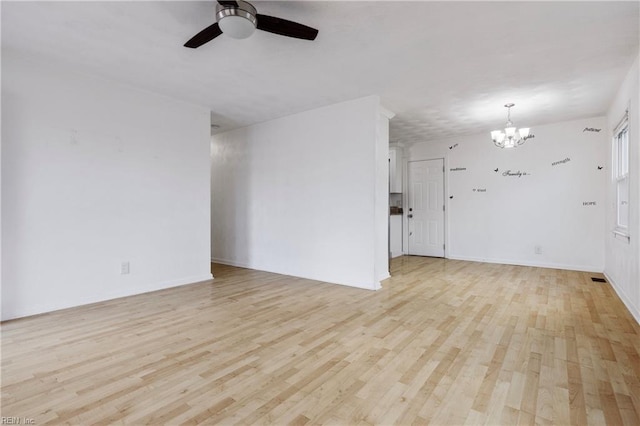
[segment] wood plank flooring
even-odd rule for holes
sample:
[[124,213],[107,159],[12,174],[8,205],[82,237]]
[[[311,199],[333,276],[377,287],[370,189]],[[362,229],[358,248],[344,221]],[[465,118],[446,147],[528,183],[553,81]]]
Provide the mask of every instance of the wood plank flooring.
[[36,424],[345,424],[515,425],[519,424],[640,425],[640,329],[608,283],[592,282],[589,273],[404,256],[392,262],[392,277],[383,283],[383,289],[375,292],[214,264],[216,280],[2,323],[2,415],[33,419]]

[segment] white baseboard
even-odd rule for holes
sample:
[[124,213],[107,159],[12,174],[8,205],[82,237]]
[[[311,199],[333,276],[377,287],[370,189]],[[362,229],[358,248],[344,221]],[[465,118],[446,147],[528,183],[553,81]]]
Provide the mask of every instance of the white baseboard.
[[215,258],[211,258],[212,262],[231,266],[254,270],[289,276],[320,282],[331,284],[342,285],[348,287],[357,288],[367,290],[377,290],[381,288],[380,282],[374,283],[373,286],[367,285],[352,284],[340,282],[330,281],[320,278],[301,275],[294,275],[286,271],[277,271],[264,268],[260,268],[239,262],[225,259]]
[[382,289],[382,282],[392,277],[391,276],[389,273],[386,273],[376,284],[374,290],[376,291]]
[[7,313],[3,310],[2,322],[3,321],[26,317],[72,308],[98,303],[105,302],[111,300],[143,294],[180,286],[195,284],[201,282],[214,280],[211,273],[207,274],[192,276],[179,279],[141,285],[131,289],[122,289],[101,295],[97,297],[92,296],[76,298],[72,300],[66,298],[64,302],[56,301],[46,304],[42,304],[34,306],[23,307]]
[[244,263],[231,260],[216,258],[211,258],[211,262],[226,265],[243,268],[248,269],[256,269],[254,268],[253,268],[249,265]]
[[[188,277],[181,279],[167,281],[157,284],[159,287],[156,289],[158,290],[186,285],[194,284],[205,281],[214,280],[213,274],[209,273],[201,275]],[[156,291],[151,287],[149,291]]]
[[447,258],[449,259],[470,261],[486,263],[504,264],[508,265],[525,266],[546,268],[553,269],[559,269],[586,272],[602,273],[604,268],[602,267],[595,267],[591,265],[577,265],[554,263],[537,262],[503,259],[478,258],[476,257],[459,256],[450,254]]
[[628,296],[618,284],[604,271],[604,275],[609,283],[612,285],[613,289],[639,325],[640,325],[640,311],[639,307],[634,306],[631,300]]

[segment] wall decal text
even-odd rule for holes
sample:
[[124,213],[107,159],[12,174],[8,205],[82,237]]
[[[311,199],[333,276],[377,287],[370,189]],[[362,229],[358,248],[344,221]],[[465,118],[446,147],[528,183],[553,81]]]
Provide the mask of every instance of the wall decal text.
[[502,176],[509,177],[517,177],[528,176],[532,175],[530,173],[518,171],[514,172],[510,170],[508,170],[504,172],[503,171]]
[[474,187],[473,192],[485,192],[487,191],[486,188],[475,188]]
[[599,170],[602,170],[603,168],[603,166],[597,166],[598,171]]
[[552,166],[555,166],[560,164],[564,164],[572,160],[568,157],[563,160],[558,161],[554,162],[551,163]]
[[448,197],[450,198],[448,199],[452,199],[455,197],[452,195]]
[[452,149],[458,147],[458,144],[457,143],[451,146],[449,146],[449,149]]
[[493,172],[496,172],[496,174],[499,170],[499,168],[497,168],[493,170],[495,171]]
[[587,127],[585,127],[583,131],[584,132],[600,132],[601,130],[602,129]]
[[590,201],[588,202],[583,202],[583,206],[595,206],[596,204],[596,202],[594,201]]
[[450,168],[450,171],[464,171],[468,170],[466,168],[458,167],[456,168]]

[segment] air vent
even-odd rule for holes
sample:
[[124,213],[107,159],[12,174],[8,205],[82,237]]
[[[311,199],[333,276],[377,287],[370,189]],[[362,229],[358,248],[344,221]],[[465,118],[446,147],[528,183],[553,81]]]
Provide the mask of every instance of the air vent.
[[594,282],[597,282],[606,283],[606,280],[602,278],[592,277],[591,276],[591,280]]

